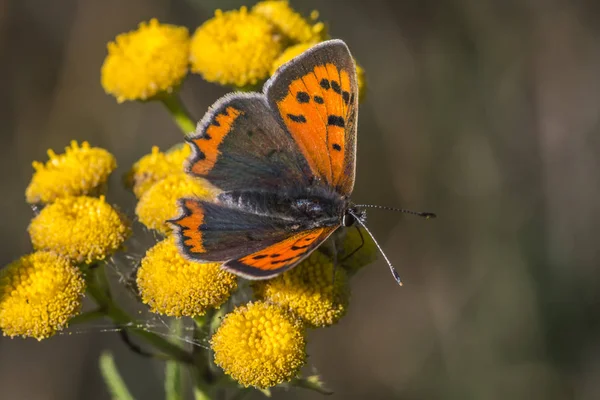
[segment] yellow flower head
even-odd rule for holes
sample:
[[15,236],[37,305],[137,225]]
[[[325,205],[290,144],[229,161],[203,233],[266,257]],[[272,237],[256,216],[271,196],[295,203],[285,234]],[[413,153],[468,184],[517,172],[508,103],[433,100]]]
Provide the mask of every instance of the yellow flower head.
[[334,266],[327,256],[315,250],[308,258],[295,268],[267,281],[260,281],[253,285],[254,291],[257,298],[277,304],[291,311],[309,326],[314,327],[324,327],[336,323],[346,312],[348,307],[350,294],[347,275],[341,267],[336,269],[334,278]]
[[[271,76],[275,73],[279,67],[301,54],[315,45],[315,43],[309,43],[302,43],[294,45],[289,47],[283,51],[280,56],[276,58],[271,67]],[[358,88],[359,94],[359,101],[363,101],[366,94],[366,81],[364,69],[356,63],[357,81]]]
[[0,327],[5,335],[12,337],[16,336],[31,337],[41,340],[50,336],[66,327],[69,320],[79,312],[85,287],[84,281],[79,270],[70,263],[68,259],[51,252],[37,252],[22,257],[18,260],[13,262],[0,271]]
[[80,147],[76,141],[72,141],[71,146],[66,148],[64,154],[57,155],[52,150],[48,150],[49,161],[45,163],[33,162],[35,172],[29,185],[26,190],[26,199],[28,203],[50,203],[59,198],[70,196],[86,195],[94,193],[104,185],[112,171],[116,168],[116,161],[112,154],[103,149],[90,147],[89,142],[83,142]]
[[186,28],[172,25],[160,24],[155,18],[148,23],[142,22],[137,30],[118,35],[115,41],[107,43],[108,53],[101,70],[101,82],[106,92],[116,97],[118,102],[129,100],[145,100],[163,92],[170,92],[181,83],[188,71],[189,47],[189,35]]
[[359,94],[359,101],[364,101],[365,99],[367,87],[367,83],[366,76],[364,69],[357,63],[356,62],[357,82]]
[[374,242],[370,235],[367,234],[364,228],[360,227],[363,239],[361,241],[361,236],[355,227],[346,230],[346,235],[343,241],[343,245],[338,258],[341,262],[342,267],[344,267],[348,273],[352,274],[356,272],[361,268],[375,261],[378,255],[378,251]]
[[[288,0],[268,0],[257,3],[252,9],[252,14],[259,15],[267,20],[272,24],[291,41],[299,43],[308,42],[318,42],[324,40],[326,36],[325,26],[322,22],[318,22],[313,25],[290,7]],[[318,18],[318,12],[313,12],[314,19]]]
[[184,144],[164,153],[159,151],[158,147],[154,146],[151,153],[146,155],[134,164],[132,168],[127,175],[126,180],[127,185],[133,188],[134,193],[138,199],[151,187],[157,182],[171,175],[183,172],[184,163],[191,153],[190,145]]
[[290,380],[295,377],[306,360],[304,330],[301,323],[284,310],[274,305],[263,302],[255,302],[239,307],[232,312],[226,315],[221,325],[211,340],[215,363],[234,379],[244,386],[252,386],[260,388],[267,388]]
[[107,204],[103,196],[99,198],[81,196],[62,198],[44,208],[30,223],[29,232],[35,250],[51,250],[78,263],[89,263],[106,258],[118,249],[130,234],[130,230],[127,221],[111,205]]
[[200,179],[190,177],[183,173],[174,174],[158,182],[148,189],[141,197],[136,207],[136,214],[140,222],[150,229],[154,229],[165,235],[172,231],[166,221],[177,216],[178,212],[177,207],[177,200],[183,197],[195,197],[206,198],[211,197],[213,193],[207,182]]
[[314,43],[300,43],[286,48],[280,56],[276,58],[271,67],[271,74],[274,74],[277,70],[281,66],[297,56],[303,53],[307,50],[314,46]]
[[214,17],[206,22],[197,29],[192,38],[191,45],[191,67],[193,72],[201,74],[207,81],[214,82],[224,85],[231,85],[242,88],[256,85],[268,77],[273,62],[282,50],[281,39],[272,25],[262,17],[247,12],[246,6],[238,10],[224,12],[217,10]]
[[141,262],[141,266],[137,273],[137,282],[143,302],[149,305],[152,311],[170,316],[197,316],[202,315],[210,308],[217,308],[226,301],[237,286],[236,276],[222,269],[219,263],[200,263],[188,261],[181,256],[172,238],[167,238],[148,250]]

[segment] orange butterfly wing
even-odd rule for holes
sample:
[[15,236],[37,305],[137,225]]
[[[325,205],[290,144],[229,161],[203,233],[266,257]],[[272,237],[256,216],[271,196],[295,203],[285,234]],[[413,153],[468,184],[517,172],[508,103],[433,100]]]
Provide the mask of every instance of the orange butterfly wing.
[[357,118],[358,104],[358,89],[355,64],[346,45],[336,39],[314,47],[281,67],[265,86],[265,92],[272,108],[278,111],[280,119],[295,141],[311,168],[314,174],[343,195],[349,195],[354,187]]
[[297,233],[279,242],[258,251],[235,260],[231,260],[223,264],[223,268],[239,275],[253,279],[267,279],[273,277],[298,264],[330,236],[337,227],[323,227]]

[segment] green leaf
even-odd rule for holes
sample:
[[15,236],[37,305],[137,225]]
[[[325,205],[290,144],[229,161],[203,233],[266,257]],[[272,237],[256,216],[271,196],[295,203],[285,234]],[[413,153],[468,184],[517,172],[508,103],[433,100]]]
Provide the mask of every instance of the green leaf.
[[182,385],[182,379],[181,366],[179,362],[173,361],[167,361],[165,367],[165,395],[166,400],[183,400]]
[[130,393],[118,370],[114,361],[113,355],[109,352],[104,352],[100,357],[99,362],[101,373],[111,395],[113,400],[134,400],[134,397]]

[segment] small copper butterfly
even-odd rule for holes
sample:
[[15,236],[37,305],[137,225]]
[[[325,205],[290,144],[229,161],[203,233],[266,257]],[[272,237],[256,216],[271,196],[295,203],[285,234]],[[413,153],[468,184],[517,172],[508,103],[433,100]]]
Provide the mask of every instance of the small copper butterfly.
[[355,181],[358,102],[358,89],[355,63],[346,44],[340,40],[330,40],[318,44],[282,66],[265,84],[262,93],[233,93],[224,96],[213,105],[199,123],[195,134],[186,139],[194,150],[186,166],[186,172],[193,176],[205,178],[221,191],[213,201],[185,198],[179,200],[180,216],[170,221],[180,250],[188,259],[206,262],[223,262],[223,268],[248,279],[268,279],[296,266],[341,226],[350,226],[357,221],[363,226],[364,211],[349,200]]

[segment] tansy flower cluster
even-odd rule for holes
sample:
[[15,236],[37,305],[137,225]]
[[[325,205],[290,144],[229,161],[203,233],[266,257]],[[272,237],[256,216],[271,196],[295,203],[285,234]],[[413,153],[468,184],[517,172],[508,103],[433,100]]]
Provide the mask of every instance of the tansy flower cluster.
[[[10,264],[0,273],[0,327],[5,335],[31,337],[42,339],[48,337],[67,326],[69,320],[79,312],[85,285],[82,273],[87,266],[105,259],[119,249],[130,233],[127,219],[108,203],[100,194],[110,174],[116,166],[115,158],[106,150],[92,147],[86,142],[82,143],[72,142],[63,154],[57,155],[53,150],[48,151],[49,160],[45,163],[33,162],[35,172],[26,191],[26,201],[36,204],[41,210],[31,221],[28,231],[35,251]],[[100,197],[91,197],[95,193]]]
[[153,312],[173,316],[200,316],[205,314],[209,308],[218,308],[226,301],[237,287],[236,277],[220,268],[220,263],[209,263],[203,264],[185,260],[180,254],[172,238],[167,238],[153,246],[146,254],[137,273],[137,282],[143,302],[149,305]]
[[108,54],[102,66],[102,84],[106,92],[116,97],[118,102],[129,100],[145,100],[164,92],[170,92],[181,83],[188,71],[189,43],[189,36],[186,28],[163,24],[159,24],[158,20],[152,19],[149,23],[141,22],[137,31],[122,34],[116,37],[115,41],[108,43]]
[[[160,23],[155,19],[140,24],[137,30],[121,34],[108,44],[108,54],[101,69],[101,83],[107,93],[113,95],[118,101],[158,99],[164,101],[174,101],[168,96],[182,84],[188,71],[201,75],[205,80],[241,90],[259,89],[266,79],[276,71],[278,67],[317,43],[330,38],[324,23],[318,20],[320,14],[315,10],[306,18],[292,8],[287,0],[267,0],[259,2],[250,9],[244,6],[237,10],[216,10],[214,16],[195,29],[191,37],[186,28]],[[363,97],[365,90],[364,70],[357,64],[359,96]]]
[[[117,163],[107,150],[73,142],[62,155],[49,150],[46,163],[34,162],[34,174],[26,191],[26,201],[37,209],[28,229],[34,251],[11,263],[0,271],[0,328],[5,335],[44,339],[65,328],[81,310],[84,291],[98,308],[78,316],[77,320],[100,316],[107,317],[126,332],[135,335],[154,351],[144,353],[194,368],[194,390],[198,398],[212,398],[210,392],[221,385],[236,388],[255,387],[266,391],[277,384],[296,385],[325,392],[318,376],[303,377],[300,372],[307,359],[307,330],[327,327],[336,323],[347,313],[350,300],[350,278],[362,267],[375,259],[375,246],[366,233],[357,229],[337,232],[328,240],[335,241],[338,254],[332,254],[323,245],[295,268],[273,279],[249,284],[223,269],[219,263],[201,263],[188,260],[179,251],[167,221],[178,215],[177,200],[184,197],[195,197],[211,201],[219,191],[208,182],[188,176],[184,170],[192,149],[185,143],[176,144],[165,152],[154,146],[127,170],[123,180],[136,204],[133,218],[157,239],[144,249],[142,256],[127,255],[132,265],[115,264],[139,300],[153,313],[193,321],[193,334],[186,341],[202,344],[190,351],[150,331],[131,328],[139,326],[112,298],[110,281],[104,269],[115,252],[128,252],[123,243],[132,233],[125,215],[105,199],[106,184]],[[205,80],[240,90],[258,89],[279,67],[330,36],[315,10],[308,16],[301,15],[284,0],[268,0],[235,10],[217,10],[213,17],[198,26],[190,36],[187,28],[161,23],[154,19],[140,23],[137,30],[121,34],[108,44],[108,53],[101,68],[100,80],[105,91],[119,102],[157,100],[161,101],[185,135],[194,130],[197,118],[191,118],[176,93],[189,71],[201,75]],[[123,385],[114,366],[104,377],[111,389],[122,391]],[[364,93],[364,71],[358,66],[359,96]]]

